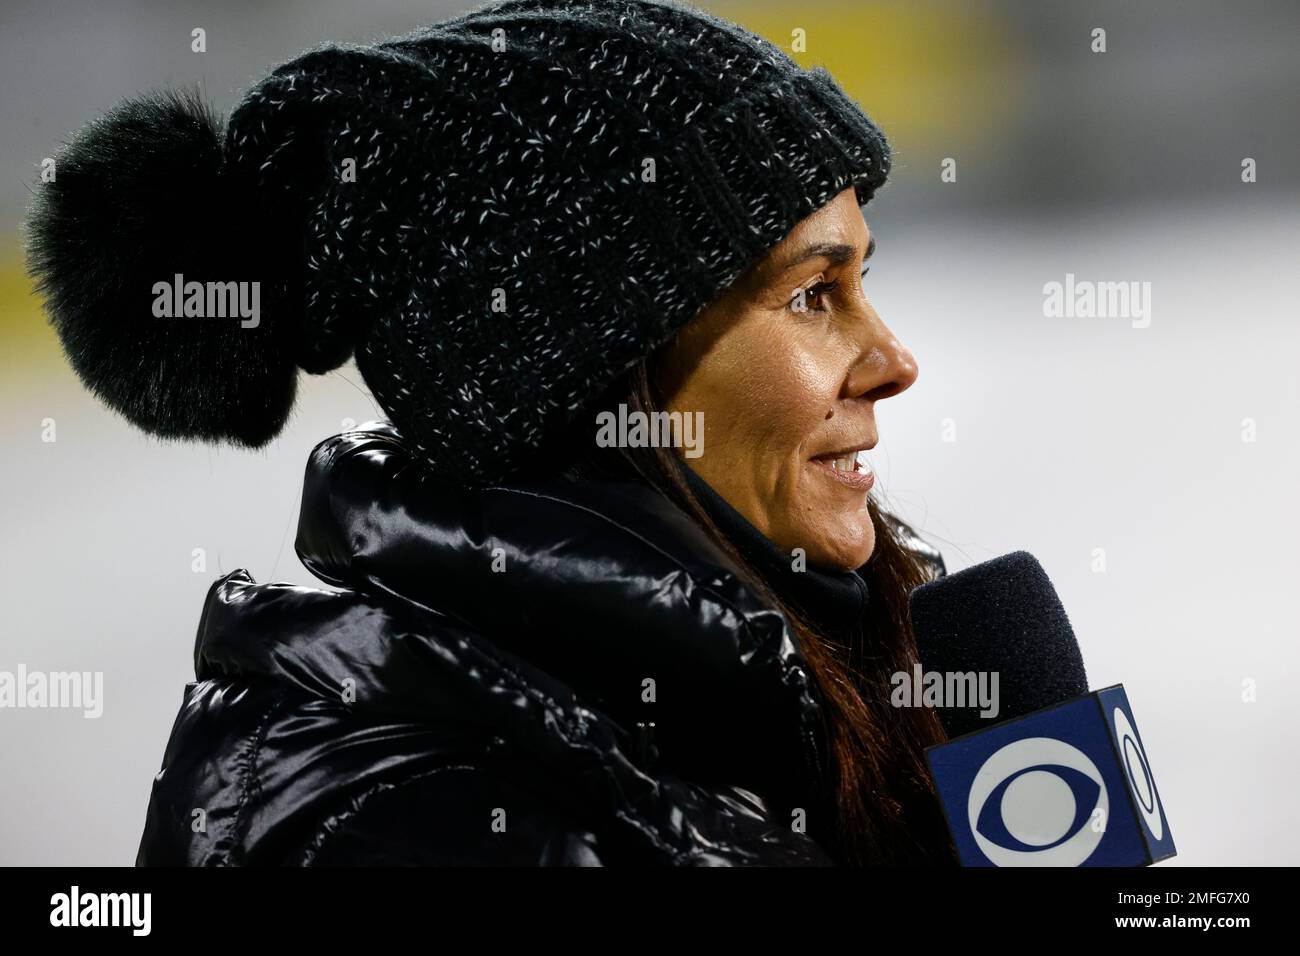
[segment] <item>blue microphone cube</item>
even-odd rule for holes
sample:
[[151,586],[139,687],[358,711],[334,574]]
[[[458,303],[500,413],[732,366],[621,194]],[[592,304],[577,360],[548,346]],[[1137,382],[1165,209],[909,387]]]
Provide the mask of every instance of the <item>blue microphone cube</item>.
[[1174,843],[1147,757],[1123,685],[1115,685],[961,736],[925,752],[963,866],[1144,866],[1176,855]]

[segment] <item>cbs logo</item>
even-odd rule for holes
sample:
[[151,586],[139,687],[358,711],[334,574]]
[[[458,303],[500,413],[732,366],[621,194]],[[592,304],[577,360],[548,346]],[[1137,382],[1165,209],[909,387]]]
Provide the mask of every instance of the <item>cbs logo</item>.
[[1014,741],[990,755],[975,776],[968,798],[968,817],[972,834],[981,851],[996,866],[1079,866],[1091,856],[1105,835],[1104,825],[1097,829],[1088,822],[1098,813],[1103,823],[1109,818],[1109,797],[1099,769],[1081,750],[1062,741],[1044,736]]
[[1155,840],[1162,840],[1164,836],[1162,815],[1154,782],[1144,750],[1131,723],[1121,709],[1113,708],[1112,719],[1115,739],[1122,757],[1131,790],[1145,821]]

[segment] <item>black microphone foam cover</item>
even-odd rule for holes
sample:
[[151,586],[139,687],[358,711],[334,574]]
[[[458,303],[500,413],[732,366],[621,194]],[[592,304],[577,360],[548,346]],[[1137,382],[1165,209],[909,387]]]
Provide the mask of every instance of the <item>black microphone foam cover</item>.
[[998,672],[999,713],[993,718],[980,717],[980,707],[940,708],[937,712],[950,738],[999,723],[1086,693],[1088,686],[1079,645],[1055,590],[1039,562],[1029,552],[1017,551],[964,569],[913,589],[908,601],[922,670],[946,673]]

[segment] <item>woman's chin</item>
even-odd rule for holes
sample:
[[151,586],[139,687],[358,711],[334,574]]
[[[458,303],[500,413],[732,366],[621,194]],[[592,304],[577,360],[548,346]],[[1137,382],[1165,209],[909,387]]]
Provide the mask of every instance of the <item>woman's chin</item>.
[[868,523],[865,527],[861,527],[853,534],[845,536],[841,527],[840,534],[825,540],[823,545],[811,551],[808,556],[809,563],[828,570],[849,571],[856,570],[868,562],[874,550],[875,542],[874,527]]

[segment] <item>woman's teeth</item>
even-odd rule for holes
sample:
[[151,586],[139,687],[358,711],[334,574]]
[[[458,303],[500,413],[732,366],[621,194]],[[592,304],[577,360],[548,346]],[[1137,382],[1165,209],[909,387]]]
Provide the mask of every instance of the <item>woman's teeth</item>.
[[851,471],[858,471],[867,469],[867,464],[865,460],[865,452],[859,451],[832,460],[831,467],[836,470]]

